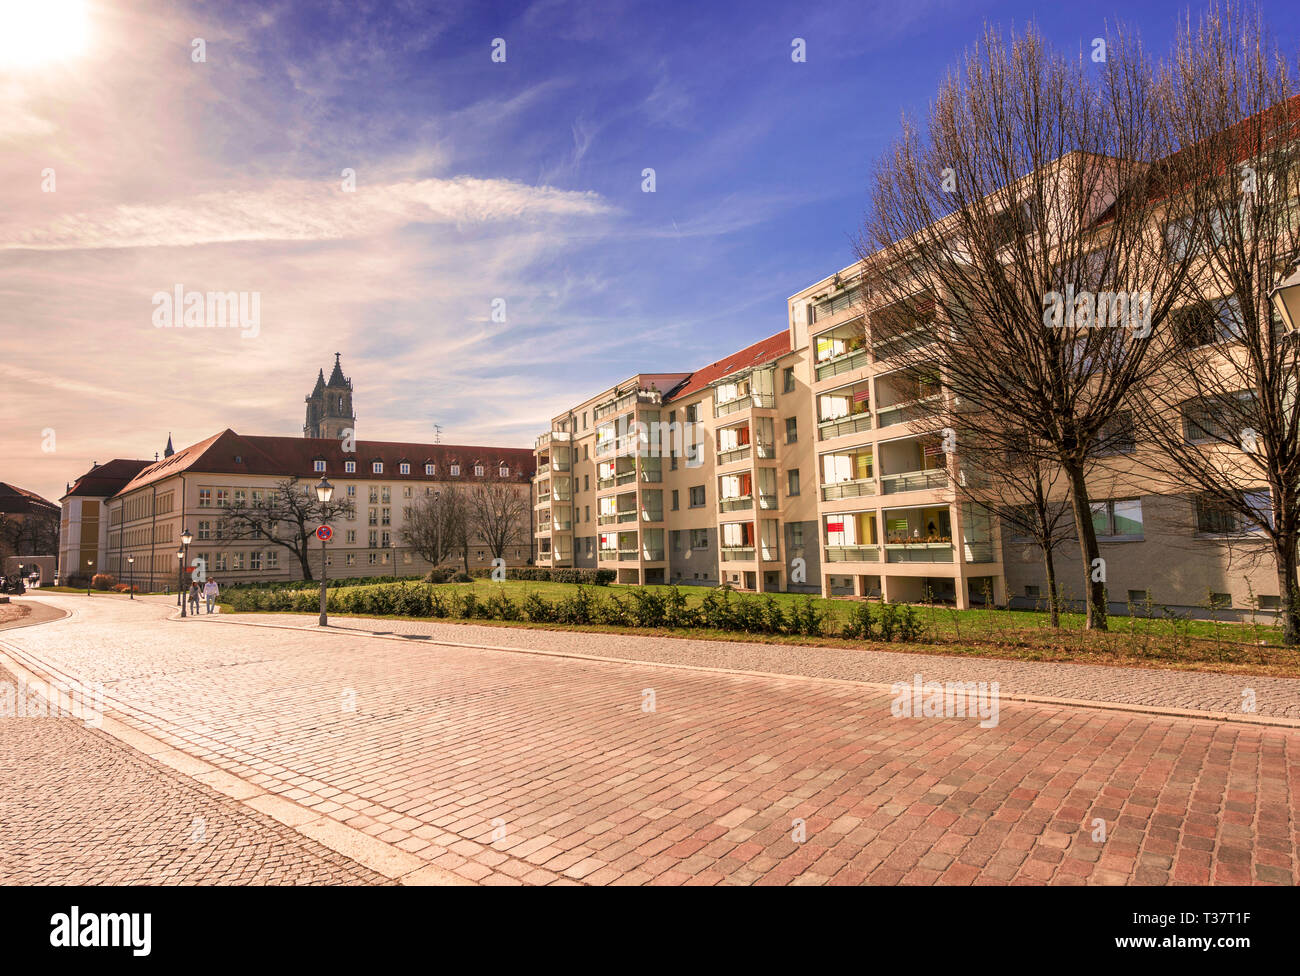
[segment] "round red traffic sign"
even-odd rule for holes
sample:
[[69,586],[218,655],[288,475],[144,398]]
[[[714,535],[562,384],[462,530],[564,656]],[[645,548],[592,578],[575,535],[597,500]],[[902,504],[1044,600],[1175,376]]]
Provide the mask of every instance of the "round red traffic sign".
[[319,540],[323,542],[328,542],[332,537],[332,530],[330,526],[326,525],[321,525],[316,531],[316,535]]

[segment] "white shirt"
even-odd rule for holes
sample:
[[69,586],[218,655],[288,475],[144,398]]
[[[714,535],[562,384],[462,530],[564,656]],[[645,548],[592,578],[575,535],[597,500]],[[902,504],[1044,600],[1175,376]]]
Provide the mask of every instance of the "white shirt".
[[216,584],[214,580],[209,580],[204,586],[203,590],[205,595],[217,595],[219,591],[218,585]]

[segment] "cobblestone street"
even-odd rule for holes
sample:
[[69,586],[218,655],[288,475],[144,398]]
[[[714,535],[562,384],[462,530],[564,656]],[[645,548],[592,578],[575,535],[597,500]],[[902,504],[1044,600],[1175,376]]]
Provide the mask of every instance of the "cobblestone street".
[[[52,596],[41,600],[74,612],[68,619],[0,632],[0,651],[33,673],[104,683],[108,713],[123,724],[318,817],[350,828],[461,879],[492,884],[1229,883],[1296,882],[1300,729],[1005,699],[995,728],[969,718],[894,718],[888,686],[827,678],[1001,680],[1005,691],[1087,697],[1054,685],[1053,666],[980,660],[977,670],[953,671],[952,660],[863,652],[860,673],[756,675],[721,672],[687,641],[463,627],[378,639],[353,629],[399,630],[391,621],[342,621],[329,633],[280,617],[173,619],[166,601]],[[60,802],[41,738],[61,733],[36,730],[26,746],[0,750],[8,796],[26,779],[48,821],[0,820],[0,873],[47,825],[89,816]],[[119,806],[115,830],[148,838],[156,809],[185,807],[167,798],[171,785],[140,775],[103,778],[88,790]],[[343,878],[343,865],[308,866],[250,841],[225,867],[248,860],[240,881]],[[1175,675],[1185,707],[1217,707],[1240,694],[1217,676]],[[1259,685],[1260,714],[1290,715],[1296,701],[1281,679],[1250,679]],[[804,670],[853,664],[769,645],[760,653],[808,663]],[[774,671],[749,645],[726,645],[732,667]],[[466,645],[515,643],[536,650],[628,658],[610,662]],[[92,769],[96,748],[123,750],[100,734],[79,729]],[[199,868],[159,853],[155,871]],[[1167,672],[1137,672],[1144,696]],[[1119,676],[1102,675],[1098,689],[1119,683]],[[188,839],[190,815],[177,828]]]

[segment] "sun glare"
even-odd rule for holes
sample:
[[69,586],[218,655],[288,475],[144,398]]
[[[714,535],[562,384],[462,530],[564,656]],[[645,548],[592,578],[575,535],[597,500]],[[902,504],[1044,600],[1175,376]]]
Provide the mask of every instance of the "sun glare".
[[0,71],[38,67],[76,57],[84,51],[88,43],[89,21],[85,0],[0,0]]

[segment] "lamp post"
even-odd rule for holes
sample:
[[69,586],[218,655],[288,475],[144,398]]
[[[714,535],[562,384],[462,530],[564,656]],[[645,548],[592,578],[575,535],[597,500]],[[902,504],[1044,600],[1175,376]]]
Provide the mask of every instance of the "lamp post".
[[128,583],[129,599],[133,600],[134,593],[133,580],[133,570],[134,556],[128,556],[127,560],[128,564],[128,572],[129,578]]
[[[181,538],[183,549],[180,554],[182,560],[181,577],[181,582],[184,583],[185,568],[188,567],[188,548],[193,540],[193,536],[188,528],[184,528],[182,532]],[[186,607],[185,594],[182,594],[182,617],[186,617]]]
[[88,572],[87,595],[91,596],[91,587],[93,581],[91,571],[91,567],[93,567],[94,563],[93,559],[88,559],[87,562]]
[[178,602],[182,611],[181,617],[186,617],[186,592],[183,583],[184,551],[178,549],[176,556],[178,563]]
[[[321,543],[322,558],[321,575],[319,625],[323,627],[328,625],[327,608],[326,534],[317,530]],[[315,486],[316,496],[321,505],[325,506],[331,501],[334,487],[324,475]]]
[[1269,296],[1273,306],[1288,333],[1300,330],[1300,263],[1291,274],[1271,290]]

